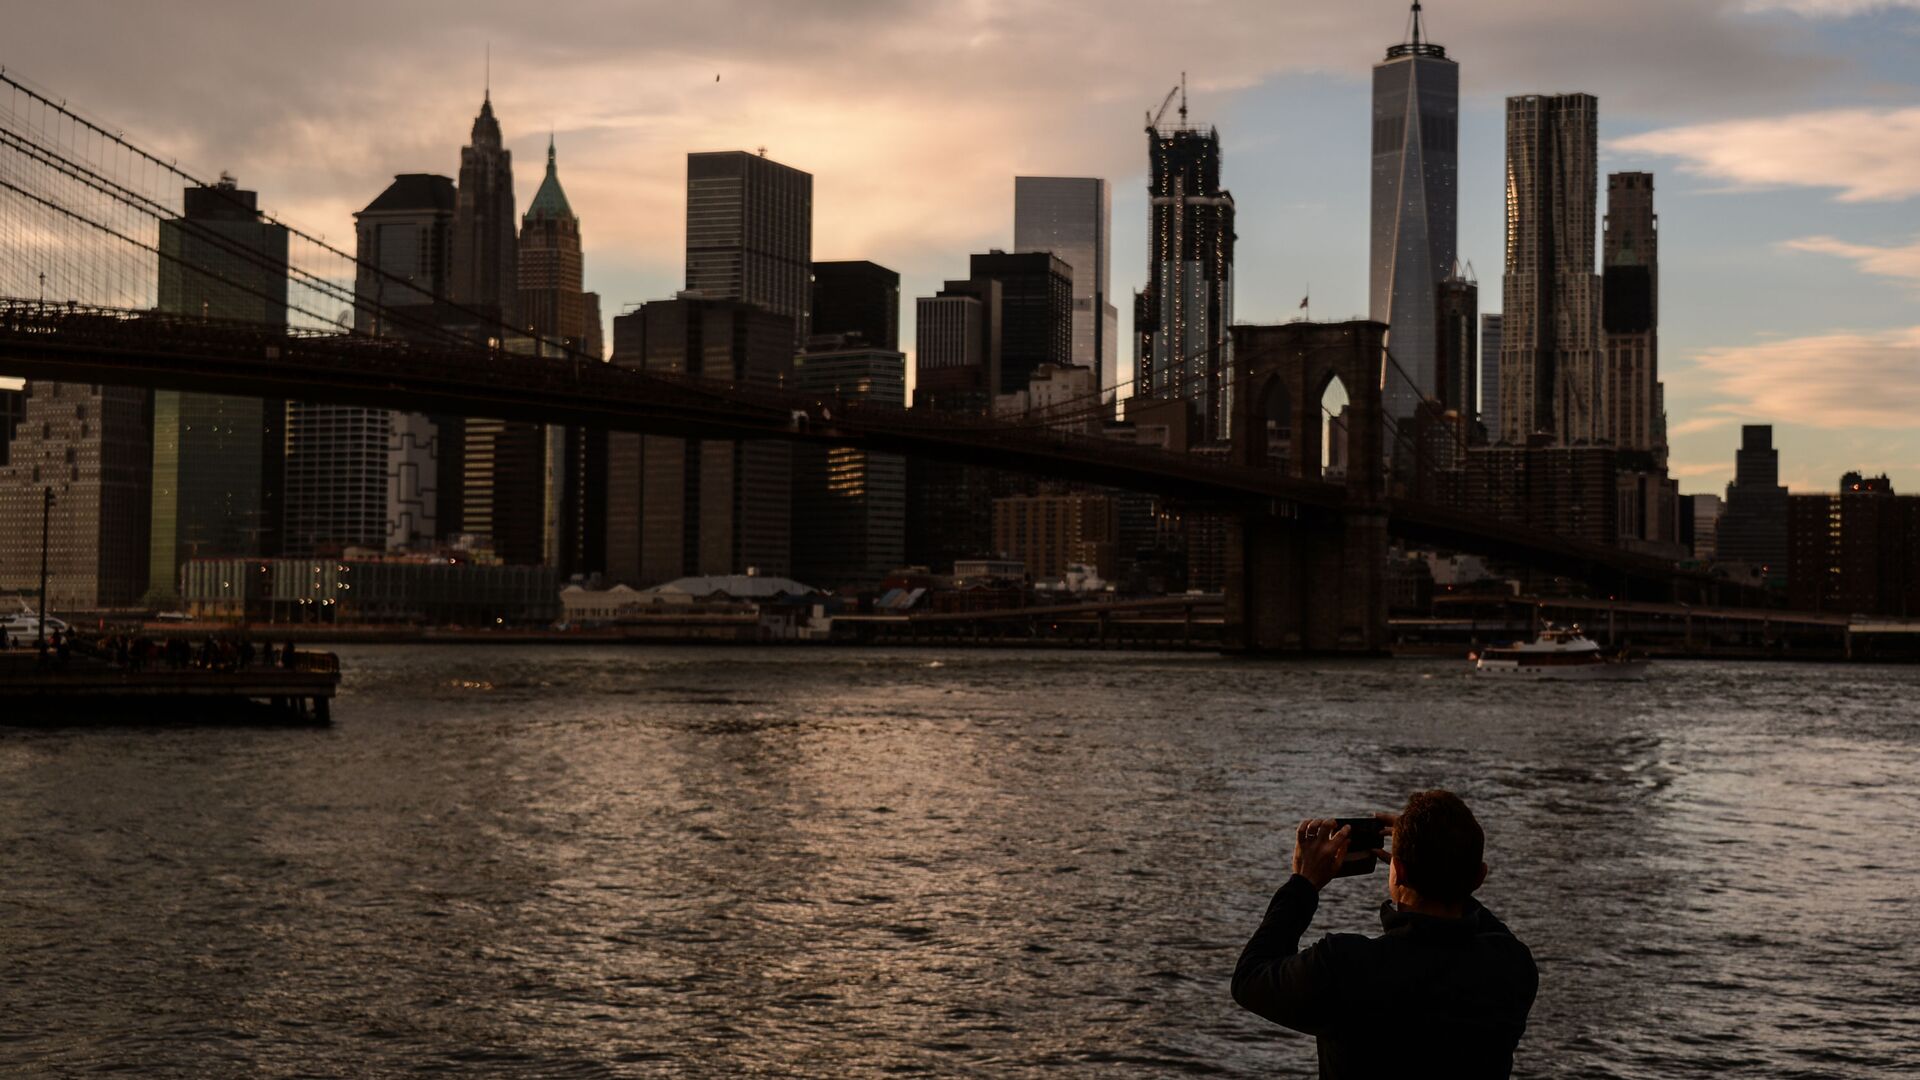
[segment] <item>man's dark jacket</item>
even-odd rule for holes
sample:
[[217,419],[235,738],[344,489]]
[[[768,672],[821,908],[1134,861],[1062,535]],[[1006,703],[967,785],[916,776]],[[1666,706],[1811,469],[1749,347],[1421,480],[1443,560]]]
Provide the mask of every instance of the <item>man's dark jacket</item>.
[[1252,1012],[1317,1039],[1321,1077],[1334,1078],[1389,1076],[1507,1077],[1537,989],[1538,975],[1530,951],[1490,912],[1470,899],[1464,918],[1450,919],[1400,911],[1387,901],[1380,910],[1385,933],[1372,939],[1358,934],[1331,934],[1302,952],[1298,945],[1317,907],[1317,890],[1303,876],[1295,875],[1276,892],[1262,924],[1242,952],[1231,983],[1234,1001]]

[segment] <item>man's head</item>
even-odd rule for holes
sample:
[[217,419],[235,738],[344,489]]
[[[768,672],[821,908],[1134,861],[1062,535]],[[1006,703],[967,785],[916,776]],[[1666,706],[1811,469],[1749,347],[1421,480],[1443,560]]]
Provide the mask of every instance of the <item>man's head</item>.
[[1392,899],[1406,909],[1457,912],[1485,879],[1488,866],[1483,862],[1484,834],[1472,812],[1458,796],[1440,789],[1414,793],[1394,824],[1389,889]]

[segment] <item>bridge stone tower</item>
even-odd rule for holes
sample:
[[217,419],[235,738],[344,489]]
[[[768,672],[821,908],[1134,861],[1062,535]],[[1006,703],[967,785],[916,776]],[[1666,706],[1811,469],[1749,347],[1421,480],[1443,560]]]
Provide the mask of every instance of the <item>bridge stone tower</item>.
[[1321,481],[1325,424],[1323,396],[1336,378],[1348,394],[1344,463],[1344,500],[1332,511],[1283,504],[1244,513],[1231,531],[1225,601],[1229,648],[1248,653],[1383,653],[1387,646],[1385,582],[1387,539],[1382,386],[1387,326],[1375,321],[1232,326],[1235,385],[1232,413],[1232,460],[1237,466],[1281,470],[1300,480]]

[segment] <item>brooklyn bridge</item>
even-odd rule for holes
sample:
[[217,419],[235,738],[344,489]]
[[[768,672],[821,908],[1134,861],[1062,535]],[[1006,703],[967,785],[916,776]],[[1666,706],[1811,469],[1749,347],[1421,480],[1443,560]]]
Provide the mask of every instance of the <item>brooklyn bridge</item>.
[[[291,250],[267,254],[180,216],[182,189],[224,190],[0,72],[0,251],[0,377],[214,393],[698,438],[786,440],[852,447],[1151,493],[1187,507],[1230,515],[1226,604],[1230,644],[1250,652],[1380,652],[1387,646],[1386,570],[1392,543],[1489,556],[1583,583],[1596,595],[1635,600],[1738,603],[1725,584],[1654,557],[1480,515],[1411,494],[1390,478],[1391,449],[1412,442],[1383,407],[1384,388],[1399,374],[1382,324],[1361,321],[1232,327],[1233,387],[1232,447],[1224,459],[1131,445],[1080,432],[1070,411],[1011,419],[942,414],[609,363],[559,342],[527,354],[505,346],[510,329],[392,275],[285,221]],[[168,273],[204,275],[265,314],[247,320],[159,308],[156,282]],[[1347,468],[1338,480],[1323,474],[1323,392],[1336,381],[1350,394]],[[188,266],[162,226],[185,231],[203,254]],[[262,288],[263,266],[277,279]],[[1080,407],[1100,409],[1098,393]]]

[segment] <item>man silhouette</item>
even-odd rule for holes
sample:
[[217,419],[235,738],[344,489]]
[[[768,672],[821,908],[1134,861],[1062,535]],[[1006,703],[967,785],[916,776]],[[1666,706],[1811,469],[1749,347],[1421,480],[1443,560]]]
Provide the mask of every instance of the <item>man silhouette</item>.
[[1436,790],[1414,794],[1399,815],[1378,815],[1393,834],[1393,851],[1372,853],[1390,861],[1387,899],[1380,911],[1384,932],[1378,936],[1332,934],[1303,951],[1298,948],[1324,889],[1346,859],[1351,830],[1329,819],[1302,821],[1297,830],[1292,875],[1274,896],[1262,924],[1242,952],[1232,979],[1232,995],[1240,1006],[1281,1025],[1316,1037],[1321,1077],[1400,1076],[1507,1077],[1538,986],[1537,971],[1528,948],[1471,895],[1486,879],[1483,831],[1463,801],[1448,791]]

